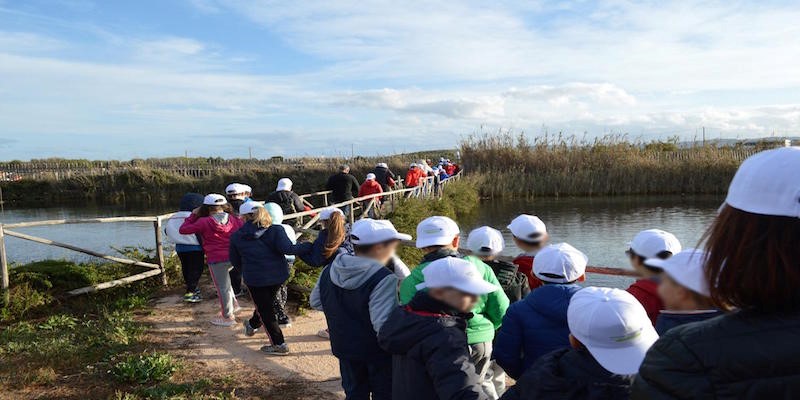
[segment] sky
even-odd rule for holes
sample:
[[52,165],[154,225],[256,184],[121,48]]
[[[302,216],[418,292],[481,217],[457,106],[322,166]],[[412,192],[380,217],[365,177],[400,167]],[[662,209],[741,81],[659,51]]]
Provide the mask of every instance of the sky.
[[633,140],[653,140],[675,136],[692,141],[704,126],[710,138],[800,135],[800,8],[797,1],[480,1],[354,1],[182,0],[0,0],[0,159],[63,158],[122,159],[185,155],[233,157],[314,156],[373,155],[455,147],[469,135],[509,130],[533,136],[559,133],[586,138],[625,134]]

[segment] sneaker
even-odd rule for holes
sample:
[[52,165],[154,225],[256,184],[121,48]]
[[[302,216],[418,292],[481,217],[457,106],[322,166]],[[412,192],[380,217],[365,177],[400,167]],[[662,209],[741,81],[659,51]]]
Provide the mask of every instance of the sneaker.
[[216,326],[229,327],[233,326],[236,322],[235,318],[226,318],[221,316],[217,316],[210,321],[211,324]]
[[250,337],[254,336],[257,330],[257,328],[253,328],[249,322],[246,318],[243,322],[244,328],[244,335]]
[[285,356],[290,354],[290,352],[287,344],[285,343],[281,345],[267,345],[263,346],[260,350],[264,353],[270,355]]
[[237,299],[238,298],[246,294],[246,291],[243,289],[242,288],[239,292],[235,292],[234,295]]
[[196,292],[192,293],[186,293],[184,296],[184,301],[190,303],[198,303],[202,301],[202,297],[200,296],[199,292]]
[[329,339],[330,339],[329,329],[324,329],[319,331],[318,330],[317,336],[322,338]]
[[279,322],[279,327],[282,328],[288,328],[292,327],[291,319],[287,318],[286,319],[277,321]]

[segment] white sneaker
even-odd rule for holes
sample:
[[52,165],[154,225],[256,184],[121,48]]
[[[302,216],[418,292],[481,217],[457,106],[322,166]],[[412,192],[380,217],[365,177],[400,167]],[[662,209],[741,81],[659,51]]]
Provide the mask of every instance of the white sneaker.
[[218,317],[213,318],[210,322],[212,325],[226,327],[230,327],[236,324],[236,322],[235,318],[225,318],[221,316],[216,316]]

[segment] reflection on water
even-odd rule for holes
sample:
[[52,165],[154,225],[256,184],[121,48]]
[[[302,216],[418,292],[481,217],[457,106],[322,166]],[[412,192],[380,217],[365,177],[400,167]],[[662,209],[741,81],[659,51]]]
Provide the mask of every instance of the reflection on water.
[[[482,225],[490,225],[503,231],[506,238],[507,247],[503,254],[514,255],[520,252],[514,245],[509,231],[505,228],[514,217],[522,213],[536,214],[544,221],[554,242],[568,242],[588,255],[590,265],[629,268],[629,261],[624,253],[629,242],[636,233],[644,229],[659,228],[674,233],[685,247],[695,247],[706,228],[713,219],[723,198],[716,196],[639,196],[635,197],[616,197],[520,200],[510,201],[486,201],[481,204],[481,210],[473,228]],[[587,280],[588,284],[607,285],[621,287],[632,280],[628,278],[593,275]],[[470,230],[464,229],[465,234]]]
[[[547,199],[509,201],[483,201],[476,221],[470,221],[470,226],[462,227],[465,234],[476,226],[489,225],[502,230],[507,240],[506,255],[514,255],[519,252],[514,246],[506,226],[512,218],[521,213],[535,214],[544,220],[554,241],[570,243],[587,254],[591,265],[617,267],[628,267],[628,261],[624,253],[631,238],[641,229],[660,228],[674,233],[686,247],[695,246],[705,229],[713,218],[723,198],[714,196],[641,196],[635,197]],[[61,225],[18,229],[22,232],[107,253],[112,251],[111,247],[135,246],[154,247],[153,226],[149,223],[108,223],[102,224]],[[173,211],[166,208],[148,209],[119,207],[61,208],[6,210],[1,219],[3,223],[52,219],[72,219],[115,216],[152,215]],[[85,260],[89,258],[74,252],[7,237],[6,242],[9,260],[13,262],[26,262],[39,259],[58,258]],[[622,287],[632,280],[628,278],[593,275],[588,278],[588,284]]]

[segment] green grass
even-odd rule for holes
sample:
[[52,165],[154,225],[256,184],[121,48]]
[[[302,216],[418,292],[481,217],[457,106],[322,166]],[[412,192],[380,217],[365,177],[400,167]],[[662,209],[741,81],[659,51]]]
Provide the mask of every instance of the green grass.
[[145,384],[164,381],[167,380],[179,369],[180,365],[171,355],[163,353],[152,352],[125,356],[112,364],[109,373],[121,382],[133,384]]

